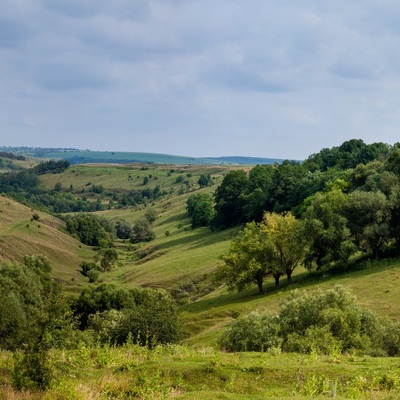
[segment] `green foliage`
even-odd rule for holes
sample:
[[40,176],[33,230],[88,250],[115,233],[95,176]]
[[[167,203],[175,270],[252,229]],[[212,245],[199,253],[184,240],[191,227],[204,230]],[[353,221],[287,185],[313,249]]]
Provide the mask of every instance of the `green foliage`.
[[155,239],[155,234],[150,225],[147,219],[140,219],[133,225],[130,240],[133,243],[147,242],[152,240]]
[[50,160],[46,162],[42,162],[33,168],[33,171],[38,175],[40,175],[48,173],[61,173],[67,169],[70,165],[70,162],[66,160],[61,160],[57,161],[53,160]]
[[288,283],[291,284],[291,277],[294,270],[298,265],[303,263],[307,248],[308,242],[304,232],[303,222],[296,219],[290,212],[282,214],[270,213],[265,213],[264,218],[260,226],[261,232],[268,237],[274,251],[272,271],[275,275],[286,274]]
[[37,389],[43,390],[49,388],[53,380],[53,370],[49,356],[49,352],[36,346],[25,351],[21,354],[15,352],[14,359],[14,364],[12,372],[12,386],[18,390],[28,389],[38,390]]
[[368,145],[364,143],[361,139],[352,139],[344,142],[342,145],[329,149],[325,148],[318,153],[312,155],[303,163],[306,167],[313,170],[318,169],[322,171],[325,171],[333,167],[340,169],[347,169],[356,167],[359,164],[365,164],[376,159],[383,157],[389,153],[389,146],[381,142],[375,143]]
[[203,226],[209,226],[214,217],[213,200],[210,194],[205,193],[191,194],[188,199],[186,208],[191,219],[192,228]]
[[246,196],[246,201],[244,207],[244,211],[246,215],[246,220],[250,221],[254,220],[260,222],[265,212],[269,206],[269,189],[272,183],[272,177],[276,166],[270,165],[256,165],[249,173],[249,181],[248,190]]
[[[400,335],[399,324],[378,317],[370,311],[361,309],[354,297],[347,290],[340,286],[324,291],[320,289],[313,292],[303,292],[293,291],[289,297],[283,303],[277,315],[273,316],[268,313],[262,314],[252,314],[247,317],[232,322],[220,340],[220,344],[229,351],[247,351],[250,346],[258,346],[258,351],[264,351],[257,340],[264,343],[267,339],[272,342],[271,347],[282,342],[282,349],[289,352],[312,353],[331,355],[337,355],[343,352],[359,351],[364,354],[379,355],[392,355],[399,354],[399,346],[395,344]],[[265,327],[261,321],[265,318]],[[261,329],[265,329],[265,335]]]
[[124,311],[124,315],[122,320],[115,330],[115,336],[110,339],[118,344],[126,343],[129,338],[136,338],[138,344],[152,347],[158,344],[176,342],[181,336],[180,325],[177,314],[175,302],[166,291],[159,290],[157,291],[149,289],[138,289],[130,291],[135,301],[136,306]]
[[268,200],[269,204],[268,211],[278,212],[289,211],[302,202],[304,198],[304,194],[299,189],[299,184],[306,175],[307,171],[301,163],[289,161],[285,161],[276,168],[272,177],[272,182],[268,189]]
[[90,272],[96,270],[97,268],[97,266],[95,262],[90,262],[82,261],[80,265],[82,275],[83,275],[87,277]]
[[69,233],[77,236],[82,243],[92,246],[99,246],[103,247],[111,244],[114,230],[113,226],[105,219],[100,218],[92,214],[80,214],[72,217],[68,217],[66,226]]
[[211,174],[202,174],[198,180],[198,185],[199,183],[200,187],[204,187],[209,186],[212,182]]
[[115,225],[116,235],[119,239],[128,239],[132,236],[133,225],[127,221],[122,219],[119,219],[115,221]]
[[134,304],[134,300],[127,290],[118,288],[114,285],[104,283],[97,286],[89,286],[81,292],[79,297],[74,305],[74,313],[79,319],[80,328],[85,330],[88,326],[89,315],[101,312],[112,310],[120,310],[124,308],[131,308]]
[[145,215],[144,215],[147,220],[149,223],[153,223],[157,218],[157,212],[154,208],[150,207],[149,206],[146,210]]
[[233,321],[225,331],[219,340],[219,344],[222,349],[232,352],[253,351],[264,352],[272,348],[278,348],[281,346],[282,340],[279,336],[279,323],[276,316],[266,312],[262,314],[254,312],[246,316]]
[[24,260],[25,265],[6,263],[0,266],[0,293],[2,300],[0,307],[0,347],[4,349],[17,349],[26,346],[40,346],[44,349],[54,346],[67,346],[73,330],[73,325],[68,304],[59,285],[50,278],[51,266],[48,259],[41,255],[36,256],[26,256]]
[[244,209],[245,201],[245,196],[249,182],[248,178],[245,172],[241,170],[235,170],[227,173],[224,178],[221,184],[217,189],[215,193],[215,209],[216,215],[213,224],[219,228],[226,228],[245,221],[245,213]]
[[295,268],[304,261],[307,245],[302,222],[289,213],[283,214],[265,213],[264,220],[258,224],[254,222],[247,223],[244,228],[232,242],[227,253],[222,256],[223,264],[218,265],[215,277],[216,282],[225,282],[230,290],[236,289],[241,290],[251,283],[257,283],[260,294],[264,293],[263,284],[265,278],[271,275],[275,278],[276,287],[279,285],[279,279],[282,274],[287,274],[288,284],[291,284],[291,276]]
[[264,292],[263,285],[264,279],[271,274],[275,255],[273,246],[268,236],[263,233],[258,224],[252,222],[246,224],[242,232],[239,233],[231,243],[228,252],[221,257],[223,263],[218,265],[215,277],[216,282],[225,282],[230,290],[236,289],[240,291],[250,284],[256,283],[260,293]]
[[341,190],[333,190],[326,193],[318,193],[312,198],[309,206],[303,216],[305,229],[304,234],[309,242],[309,250],[306,260],[306,266],[308,269],[325,270],[335,267],[345,268],[348,264],[349,257],[354,253],[356,249],[348,225],[348,221],[344,214],[348,198]]
[[102,249],[99,253],[100,257],[100,265],[104,272],[107,272],[111,270],[115,265],[118,259],[118,253],[115,249],[111,248],[107,248],[109,249]]
[[345,211],[348,222],[349,228],[360,250],[367,251],[371,251],[375,257],[379,256],[380,251],[385,244],[387,244],[390,238],[390,222],[391,216],[390,207],[390,203],[386,196],[380,192],[371,192],[355,191],[349,195]]
[[81,329],[89,329],[101,343],[125,344],[132,337],[138,344],[152,346],[159,343],[170,343],[180,339],[180,328],[175,303],[167,292],[148,289],[136,289],[130,290],[118,289],[115,285],[102,284],[95,287],[91,286],[82,292],[75,306],[75,313],[79,317]]

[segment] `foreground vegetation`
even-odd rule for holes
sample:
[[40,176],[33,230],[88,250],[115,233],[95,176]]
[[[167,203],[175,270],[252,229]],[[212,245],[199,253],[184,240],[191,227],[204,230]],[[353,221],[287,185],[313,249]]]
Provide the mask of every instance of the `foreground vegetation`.
[[350,355],[321,356],[316,354],[306,355],[277,353],[272,351],[268,353],[224,353],[209,347],[195,349],[179,345],[157,347],[153,350],[132,344],[117,348],[107,346],[101,348],[82,345],[75,351],[53,350],[48,354],[48,362],[52,376],[51,383],[47,391],[31,389],[16,390],[12,384],[15,379],[18,356],[3,351],[0,360],[0,397],[6,399],[75,399],[79,400],[98,399],[217,399],[282,399],[305,398],[372,399],[397,399],[400,394],[400,367],[397,359],[377,358]]

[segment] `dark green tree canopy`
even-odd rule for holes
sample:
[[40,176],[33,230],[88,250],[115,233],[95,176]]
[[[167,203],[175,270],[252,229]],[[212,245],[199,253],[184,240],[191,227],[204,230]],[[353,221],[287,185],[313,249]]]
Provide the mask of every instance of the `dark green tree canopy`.
[[245,221],[245,210],[244,212],[245,198],[249,182],[247,175],[243,170],[235,170],[227,173],[222,182],[215,192],[215,207],[216,215],[214,221],[214,225],[217,227],[224,228],[236,225]]

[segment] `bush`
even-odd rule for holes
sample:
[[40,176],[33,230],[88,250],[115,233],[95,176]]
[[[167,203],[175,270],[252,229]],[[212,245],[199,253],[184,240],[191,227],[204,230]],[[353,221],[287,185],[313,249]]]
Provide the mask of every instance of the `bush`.
[[276,316],[269,313],[260,314],[253,312],[247,316],[233,321],[224,333],[219,341],[220,346],[225,350],[234,352],[243,351],[267,351],[269,348],[280,347],[282,341],[279,335],[279,324]]
[[305,292],[293,291],[290,296],[282,305],[278,314],[274,316],[268,313],[262,314],[253,313],[248,316],[232,322],[220,339],[220,345],[227,351],[265,351],[270,347],[281,346],[284,351],[304,353],[320,353],[329,355],[353,350],[375,356],[393,355],[400,355],[400,323],[394,323],[387,319],[379,317],[369,310],[364,310],[358,305],[354,296],[341,286],[337,286],[332,289],[324,291],[320,289],[311,293]]
[[96,287],[89,287],[82,292],[75,306],[75,312],[80,320],[81,329],[88,329],[99,342],[121,345],[133,338],[139,344],[151,347],[157,344],[176,342],[180,337],[180,325],[177,314],[175,302],[167,292],[162,290],[142,289],[134,289],[130,290],[118,289],[115,285],[103,284]]
[[147,242],[152,240],[155,238],[155,234],[152,230],[149,223],[146,219],[141,219],[134,224],[132,228],[132,231],[130,239],[132,243]]

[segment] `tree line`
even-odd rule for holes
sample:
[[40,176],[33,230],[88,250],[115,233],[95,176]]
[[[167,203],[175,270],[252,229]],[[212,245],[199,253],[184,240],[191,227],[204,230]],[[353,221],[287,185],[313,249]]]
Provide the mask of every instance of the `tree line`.
[[228,172],[213,196],[206,194],[192,194],[187,201],[187,210],[192,219],[192,227],[209,225],[213,229],[221,229],[244,224],[244,228],[232,243],[228,252],[222,256],[223,263],[218,267],[217,278],[226,282],[230,288],[241,289],[251,283],[255,283],[262,294],[264,280],[271,275],[278,286],[281,275],[286,275],[289,284],[294,267],[301,264],[311,271],[341,270],[348,268],[354,255],[378,258],[393,256],[400,254],[400,143],[392,146],[381,143],[365,144],[362,140],[354,139],[330,149],[324,149],[306,159],[303,163],[290,161],[272,165],[258,165],[247,173],[241,169]]

